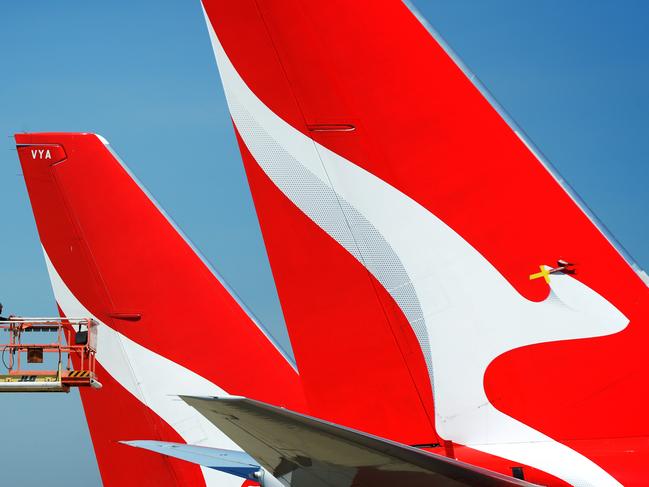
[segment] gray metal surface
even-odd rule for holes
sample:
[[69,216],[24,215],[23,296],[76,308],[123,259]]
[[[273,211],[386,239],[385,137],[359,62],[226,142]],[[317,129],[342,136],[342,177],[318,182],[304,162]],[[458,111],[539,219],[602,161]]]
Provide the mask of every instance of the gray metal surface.
[[195,408],[288,487],[391,487],[398,485],[413,487],[500,486],[531,486],[532,484],[451,459],[350,429],[253,400],[235,397],[221,398],[181,396],[183,400]]

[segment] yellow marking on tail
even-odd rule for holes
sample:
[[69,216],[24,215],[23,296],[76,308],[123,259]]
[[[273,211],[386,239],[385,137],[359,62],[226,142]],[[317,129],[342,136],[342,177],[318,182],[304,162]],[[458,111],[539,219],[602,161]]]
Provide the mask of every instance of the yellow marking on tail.
[[542,266],[539,266],[541,272],[529,275],[529,279],[532,280],[540,278],[544,278],[547,284],[550,284],[550,272],[545,266],[541,265]]

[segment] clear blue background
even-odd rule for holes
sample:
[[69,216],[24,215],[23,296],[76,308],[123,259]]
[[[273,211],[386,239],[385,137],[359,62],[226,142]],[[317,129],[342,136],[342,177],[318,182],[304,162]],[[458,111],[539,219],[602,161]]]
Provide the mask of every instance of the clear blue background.
[[[11,135],[17,131],[89,131],[103,134],[165,209],[280,340],[286,340],[281,314],[198,0],[133,1],[33,0],[26,2],[2,2],[0,9],[0,211],[2,230],[0,245],[0,298],[7,312],[26,315],[54,315],[55,306]],[[539,3],[516,0],[418,0],[415,4],[643,267],[649,267],[648,237],[649,181],[649,1],[545,0]],[[66,395],[1,395],[0,485],[92,486],[101,483],[77,392]]]

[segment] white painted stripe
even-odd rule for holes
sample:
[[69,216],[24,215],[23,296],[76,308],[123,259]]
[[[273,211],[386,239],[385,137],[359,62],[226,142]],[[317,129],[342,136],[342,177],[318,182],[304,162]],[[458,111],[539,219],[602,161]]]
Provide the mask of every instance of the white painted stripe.
[[[43,249],[49,275],[56,300],[64,315],[89,317],[97,321],[97,359],[104,369],[131,394],[166,422],[189,444],[241,451],[239,447],[202,415],[179,398],[178,395],[203,396],[217,396],[228,395],[224,390],[204,378],[174,362],[145,348],[109,327],[95,316],[74,296],[60,276],[49,258],[47,252]],[[207,486],[224,487],[241,487],[241,480],[230,475],[207,468],[201,467]],[[106,392],[100,389],[92,393],[102,394]],[[131,440],[136,438],[123,438],[123,440]]]

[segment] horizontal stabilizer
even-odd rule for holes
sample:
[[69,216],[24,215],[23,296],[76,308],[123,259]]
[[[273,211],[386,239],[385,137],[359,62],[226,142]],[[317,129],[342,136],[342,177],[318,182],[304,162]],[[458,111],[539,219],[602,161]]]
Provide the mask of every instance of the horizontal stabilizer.
[[337,425],[249,399],[236,397],[218,398],[180,396],[189,404],[194,407],[285,485],[292,487],[385,487],[400,484],[412,487],[449,486],[531,486],[532,484],[451,459]]
[[261,467],[252,457],[244,452],[194,445],[170,442],[147,440],[135,440],[133,441],[119,441],[126,445],[151,451],[164,455],[197,464],[247,479],[253,480],[257,479],[256,473],[260,472]]

